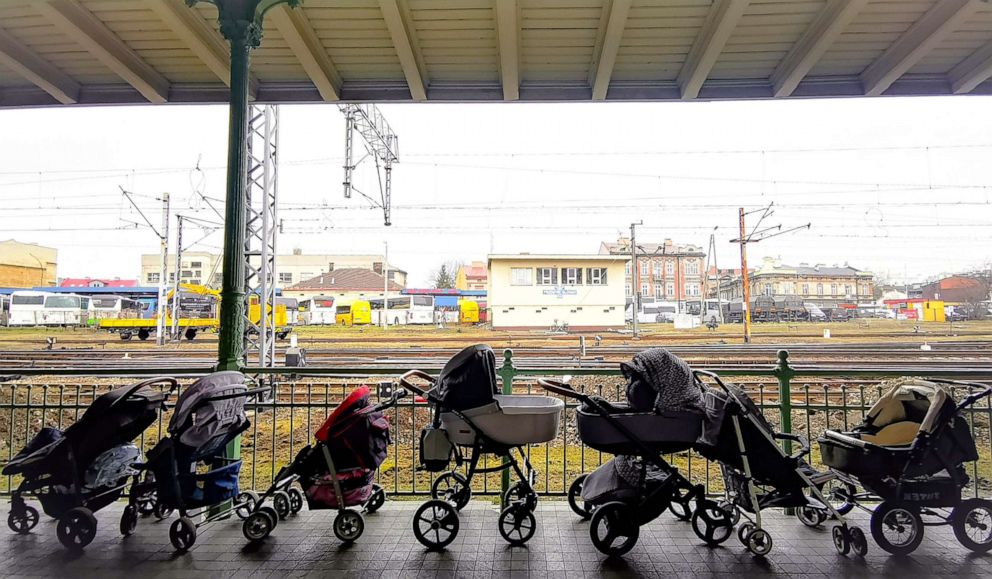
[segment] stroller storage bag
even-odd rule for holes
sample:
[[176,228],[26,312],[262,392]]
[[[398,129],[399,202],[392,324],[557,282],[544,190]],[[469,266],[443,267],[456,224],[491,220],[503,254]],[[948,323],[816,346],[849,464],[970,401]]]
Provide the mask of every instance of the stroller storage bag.
[[428,472],[440,472],[446,470],[454,452],[454,447],[449,439],[445,429],[429,427],[422,430],[420,444],[420,462]]

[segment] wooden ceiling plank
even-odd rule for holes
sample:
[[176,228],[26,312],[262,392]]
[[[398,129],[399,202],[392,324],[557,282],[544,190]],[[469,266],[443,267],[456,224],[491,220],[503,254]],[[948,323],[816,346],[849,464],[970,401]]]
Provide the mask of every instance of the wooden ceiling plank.
[[134,88],[146,99],[153,103],[166,103],[171,83],[146,63],[101,21],[76,0],[51,0],[38,3],[38,8],[48,20]]
[[62,104],[74,104],[78,102],[80,84],[55,66],[32,51],[7,32],[0,28],[0,62],[46,92]]
[[379,5],[391,37],[410,90],[412,99],[417,102],[426,100],[427,77],[422,70],[415,52],[416,46],[408,24],[404,17],[398,0],[378,0]]
[[971,92],[979,85],[992,77],[992,42],[989,42],[955,66],[948,74],[952,89],[955,94],[966,94]]
[[275,25],[296,57],[324,100],[330,102],[340,100],[341,78],[338,71],[302,9],[293,9],[286,5],[280,5],[271,11],[268,17]]
[[520,60],[520,26],[519,9],[517,0],[495,0],[497,36],[501,80],[504,100],[514,101],[519,99],[520,76],[519,72]]
[[956,30],[967,18],[975,13],[982,3],[978,0],[942,0],[938,2],[893,43],[880,57],[873,62],[860,74],[866,96],[877,96],[883,94],[887,89],[945,38]]
[[750,0],[715,0],[678,76],[677,81],[681,91],[681,98],[687,100],[696,98],[725,45],[749,5]]
[[182,0],[145,0],[145,5],[156,14],[169,29],[180,38],[181,42],[187,47],[220,79],[229,87],[231,74],[230,61],[230,52],[224,39],[195,11],[188,8]]
[[606,100],[609,85],[615,66],[631,5],[631,0],[612,0],[606,25],[599,52],[594,62],[591,83],[593,100]]

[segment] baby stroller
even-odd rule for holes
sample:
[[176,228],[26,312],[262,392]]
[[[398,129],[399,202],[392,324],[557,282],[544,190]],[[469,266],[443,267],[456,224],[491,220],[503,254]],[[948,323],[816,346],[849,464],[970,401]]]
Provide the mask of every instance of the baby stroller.
[[[159,509],[179,510],[180,516],[170,527],[170,541],[176,550],[186,551],[195,543],[198,527],[226,516],[253,500],[250,494],[238,492],[238,479],[242,461],[238,458],[225,458],[225,446],[251,426],[244,409],[247,398],[269,391],[266,387],[248,390],[245,375],[235,371],[222,371],[200,378],[180,395],[168,426],[168,435],[149,452],[145,463],[136,465],[140,470],[152,473],[151,479],[132,486],[129,502],[122,516],[121,529],[126,536],[136,529],[139,498],[154,489]],[[198,523],[194,522],[194,517],[206,516]]]
[[577,400],[582,403],[576,411],[576,422],[579,437],[586,446],[616,456],[591,473],[581,475],[573,481],[568,492],[569,503],[574,512],[585,519],[591,518],[590,533],[593,544],[602,554],[621,557],[636,545],[640,528],[670,508],[677,517],[688,521],[693,512],[690,502],[695,501],[698,509],[717,509],[716,504],[706,500],[703,485],[694,485],[665,460],[662,455],[689,450],[700,435],[703,415],[700,393],[686,364],[664,349],[653,349],[636,355],[630,363],[620,364],[627,381],[626,403],[611,403],[601,397],[578,392],[564,382],[539,378],[538,384],[549,391]]
[[[431,491],[433,499],[423,504],[415,513],[413,527],[416,538],[429,549],[443,549],[456,538],[459,528],[458,512],[470,501],[472,477],[477,473],[497,472],[512,469],[519,480],[505,492],[499,520],[499,531],[504,540],[515,546],[524,544],[535,534],[536,526],[535,511],[538,497],[533,488],[535,473],[522,448],[526,445],[551,441],[556,437],[564,404],[553,397],[525,395],[501,395],[497,385],[493,350],[487,345],[476,345],[463,350],[448,361],[437,378],[416,370],[405,373],[400,380],[401,386],[426,399],[432,410],[432,423],[421,432],[420,461],[423,468],[432,472],[447,470],[454,455],[456,467],[464,463],[463,449],[470,450],[467,473],[463,475],[454,470],[444,473],[434,481]],[[479,459],[484,454],[495,454],[503,459],[498,467],[478,468]],[[410,381],[415,377],[431,383],[426,390],[413,385]],[[522,456],[526,471],[522,470],[513,453],[514,448]]]
[[[328,417],[315,434],[316,442],[302,449],[291,463],[281,468],[268,490],[260,497],[256,497],[243,524],[243,534],[249,541],[260,541],[268,536],[277,523],[263,506],[270,497],[276,513],[280,519],[301,511],[305,497],[310,510],[338,509],[333,525],[334,534],[340,541],[353,542],[364,532],[364,521],[360,513],[347,507],[361,506],[366,513],[375,513],[385,502],[385,491],[374,481],[376,470],[385,458],[391,441],[388,418],[382,413],[407,394],[405,390],[396,389],[384,403],[371,405],[369,387],[361,386],[352,392]],[[298,480],[305,493],[293,486]]]
[[[737,386],[726,383],[714,373],[696,370],[693,374],[697,382],[704,390],[706,413],[701,436],[694,448],[708,460],[719,462],[724,481],[726,501],[717,508],[697,509],[693,516],[692,526],[697,535],[709,544],[721,543],[728,538],[742,514],[747,520],[736,529],[739,540],[755,555],[764,556],[772,549],[772,538],[761,526],[761,510],[772,507],[795,508],[801,521],[808,526],[817,526],[830,517],[840,522],[833,530],[835,545],[843,555],[853,549],[857,555],[864,556],[868,549],[863,531],[859,527],[848,526],[843,517],[853,506],[846,503],[837,508],[825,499],[824,490],[837,476],[815,470],[804,460],[811,450],[808,440],[800,435],[776,432],[746,393]],[[796,442],[801,447],[790,456],[777,444],[780,440]],[[717,385],[707,388],[702,381],[705,376]]]
[[[39,500],[45,513],[58,520],[56,530],[59,541],[68,549],[85,548],[95,537],[97,521],[93,513],[117,500],[123,493],[130,478],[136,485],[138,472],[131,466],[141,460],[141,452],[132,442],[157,420],[167,397],[178,385],[172,378],[152,378],[127,387],[118,388],[97,397],[78,420],[63,431],[53,428],[44,428],[3,468],[2,475],[22,475],[23,479],[12,495],[8,525],[15,533],[28,534],[40,520],[38,511],[25,503],[24,494],[31,494]],[[168,386],[168,391],[152,388],[157,385]],[[151,498],[146,492],[141,498],[146,501]]]
[[[910,379],[898,382],[871,407],[862,424],[849,432],[827,431],[819,441],[823,463],[837,473],[841,480],[864,487],[866,493],[845,492],[841,498],[871,512],[870,529],[877,544],[890,554],[903,555],[913,552],[922,542],[925,526],[950,524],[958,541],[973,552],[985,552],[992,549],[992,501],[978,498],[962,499],[962,490],[970,481],[963,464],[979,459],[974,438],[963,411],[992,394],[992,389],[982,384],[933,379],[927,380]],[[954,401],[948,386],[964,387],[973,392],[959,404]],[[872,511],[859,503],[873,497],[881,498],[882,502]],[[923,522],[922,516],[937,518],[938,522]]]

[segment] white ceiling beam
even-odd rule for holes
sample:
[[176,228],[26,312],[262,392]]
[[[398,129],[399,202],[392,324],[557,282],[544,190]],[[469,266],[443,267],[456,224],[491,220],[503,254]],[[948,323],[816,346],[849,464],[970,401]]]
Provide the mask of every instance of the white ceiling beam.
[[979,49],[953,68],[948,74],[952,89],[955,94],[965,94],[969,93],[982,83],[992,77],[992,41]]
[[0,28],[0,62],[46,92],[62,104],[74,104],[78,102],[80,88],[80,84],[46,60],[41,57],[4,30]]
[[697,36],[677,79],[683,100],[696,98],[725,45],[749,5],[749,0],[715,0],[712,5],[701,30]]
[[156,14],[166,25],[216,76],[229,86],[231,77],[230,52],[225,41],[197,12],[190,8],[181,0],[145,0],[144,5]]
[[519,100],[519,69],[520,49],[519,12],[517,0],[495,0],[498,47],[500,59],[500,68],[502,87],[504,100],[511,101]]
[[329,102],[340,100],[341,77],[304,13],[302,8],[293,9],[284,3],[274,8],[267,17],[277,28],[283,37],[324,100]]
[[599,52],[594,63],[592,77],[590,81],[592,88],[592,100],[605,100],[620,46],[631,4],[631,0],[612,0],[609,10],[606,25]]
[[163,103],[167,101],[170,85],[166,79],[145,62],[102,22],[76,0],[53,0],[46,2],[38,2],[37,6],[50,22],[138,91],[143,96],[152,103]]
[[408,23],[397,0],[379,0],[379,5],[391,37],[410,90],[413,101],[423,101],[427,99],[426,90],[427,84],[426,75],[422,69],[417,54],[418,50]]
[[860,74],[866,96],[879,96],[950,34],[960,27],[963,21],[975,12],[981,3],[977,0],[940,0],[904,33],[876,60]]
[[803,35],[777,67],[771,76],[771,80],[775,97],[786,97],[791,95],[800,83],[855,17],[867,4],[869,0],[829,0],[827,4]]

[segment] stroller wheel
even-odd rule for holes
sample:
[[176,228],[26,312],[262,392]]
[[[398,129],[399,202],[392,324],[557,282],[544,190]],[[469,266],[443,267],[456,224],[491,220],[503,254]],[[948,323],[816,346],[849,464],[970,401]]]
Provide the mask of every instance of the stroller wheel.
[[725,511],[729,515],[732,525],[737,525],[741,516],[740,509],[733,503],[727,500],[722,500],[718,502],[718,506]]
[[250,514],[245,520],[242,527],[243,535],[250,541],[255,542],[263,540],[269,535],[275,526],[270,513],[261,510]]
[[452,471],[444,473],[437,478],[432,485],[431,490],[431,495],[433,499],[451,501],[455,507],[459,511],[467,505],[471,498],[472,494],[471,488],[467,485],[467,479],[459,473]]
[[191,548],[195,542],[197,537],[196,527],[192,520],[188,517],[183,516],[178,519],[171,525],[169,534],[171,543],[177,551],[185,552]]
[[138,497],[135,501],[137,511],[140,515],[145,516],[150,515],[154,513],[157,500],[154,492],[149,493]]
[[803,506],[798,508],[797,508],[795,513],[798,520],[808,527],[815,528],[821,525],[826,519],[826,514],[820,509],[810,506]]
[[154,516],[158,519],[161,520],[165,519],[169,517],[174,513],[174,509],[166,507],[160,502],[156,499],[155,505],[153,511]]
[[763,529],[756,529],[747,535],[746,546],[750,552],[757,556],[765,556],[771,551],[773,543],[770,534]]
[[71,509],[58,519],[56,532],[59,540],[65,548],[80,550],[86,547],[95,537],[97,521],[91,510],[85,507],[76,507]]
[[448,502],[441,500],[426,501],[416,512],[413,521],[413,530],[418,541],[427,548],[433,550],[443,549],[455,539],[459,530],[459,518],[456,509]]
[[278,514],[274,508],[270,506],[267,505],[260,507],[259,506],[258,511],[267,513],[272,520],[273,524],[273,528],[278,527],[279,518]]
[[373,488],[373,492],[369,499],[366,503],[364,508],[367,513],[372,514],[379,510],[383,505],[385,501],[385,494],[384,489],[380,486],[374,483]]
[[302,510],[304,502],[304,497],[302,491],[296,487],[292,487],[287,491],[290,498],[290,506],[292,514],[297,514]]
[[278,490],[273,493],[272,503],[280,519],[284,520],[291,514],[291,499],[289,495],[286,491]]
[[634,513],[624,504],[620,502],[609,502],[597,508],[593,514],[590,526],[590,536],[595,547],[602,553],[611,557],[620,557],[627,553],[636,545],[639,535],[639,527],[636,523]]
[[349,509],[342,509],[335,518],[333,525],[334,534],[340,540],[346,542],[351,542],[357,540],[362,534],[364,530],[364,521],[360,513]]
[[692,518],[693,510],[691,502],[693,493],[691,488],[676,486],[672,493],[669,507],[674,516],[678,519],[684,521],[688,521]]
[[873,512],[870,521],[871,532],[877,544],[886,551],[894,555],[907,555],[915,550],[922,542],[924,530],[922,520],[916,510],[911,508],[886,501],[881,503]]
[[974,498],[963,501],[960,505],[954,508],[951,514],[952,524],[955,536],[962,545],[974,552],[983,553],[992,549],[992,501]]
[[135,531],[138,520],[138,506],[129,504],[125,508],[121,516],[119,529],[122,536],[126,537],[132,535]]
[[743,545],[746,546],[748,545],[748,537],[756,528],[754,524],[750,522],[746,522],[740,525],[737,530],[738,538]]
[[501,536],[512,546],[519,546],[524,544],[532,538],[536,530],[536,520],[531,510],[525,504],[512,504],[501,511],[498,522]]
[[709,500],[699,500],[692,515],[691,524],[696,535],[710,546],[718,545],[726,541],[733,534],[733,527],[729,514],[716,503]]
[[536,509],[536,496],[523,481],[518,481],[508,488],[503,497],[503,507],[505,508],[512,504],[516,504],[525,506],[530,510]]
[[236,497],[235,502],[237,505],[235,509],[235,513],[240,519],[245,520],[255,510],[255,506],[259,500],[259,494],[253,491],[242,491]]
[[851,544],[849,533],[845,525],[837,525],[832,528],[832,540],[836,550],[841,555],[845,556],[850,552]]
[[568,492],[568,502],[571,509],[582,519],[587,520],[591,518],[593,511],[593,507],[585,502],[581,497],[581,492],[585,481],[588,475],[583,473],[573,481],[570,486]]
[[22,503],[22,507],[18,509],[12,509],[8,516],[7,524],[10,529],[16,533],[24,535],[28,533],[39,523],[39,512],[33,507]]
[[868,545],[866,537],[863,531],[858,527],[850,527],[848,532],[850,540],[851,548],[855,555],[862,558],[866,556],[868,551]]

